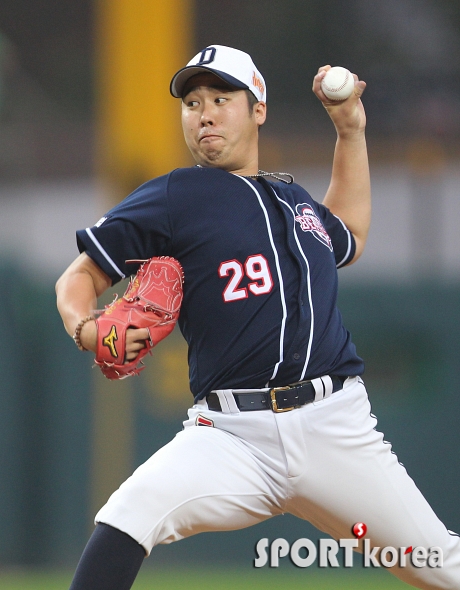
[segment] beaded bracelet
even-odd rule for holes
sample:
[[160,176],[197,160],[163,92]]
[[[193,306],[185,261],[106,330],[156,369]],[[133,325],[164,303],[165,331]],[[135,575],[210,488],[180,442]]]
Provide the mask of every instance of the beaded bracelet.
[[80,339],[81,331],[85,323],[88,323],[86,322],[96,319],[92,316],[90,315],[80,320],[80,321],[77,325],[74,332],[73,339],[76,345],[80,351],[86,351],[89,350],[85,348],[82,344]]

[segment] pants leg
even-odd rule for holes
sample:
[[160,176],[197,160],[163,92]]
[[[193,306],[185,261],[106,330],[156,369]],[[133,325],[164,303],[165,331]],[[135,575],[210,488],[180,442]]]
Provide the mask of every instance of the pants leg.
[[217,428],[192,426],[181,432],[169,443],[138,468],[128,480],[122,484],[96,516],[96,521],[106,523],[128,534],[144,547],[148,555],[153,546],[160,543],[170,543],[201,532],[231,530],[248,527],[281,512],[278,499],[280,491],[276,482],[266,472],[258,459],[238,437]]
[[340,392],[323,401],[278,417],[281,435],[287,456],[291,498],[286,507],[288,511],[309,521],[335,538],[352,538],[351,529],[356,522],[365,522],[368,530],[366,538],[370,539],[372,547],[441,547],[443,554],[443,568],[413,567],[409,559],[406,567],[394,567],[390,570],[402,580],[418,588],[429,590],[460,589],[460,537],[449,532],[433,511],[391,449],[391,445],[383,440],[383,435],[375,430],[377,420],[372,415],[364,386],[360,380],[356,379]]

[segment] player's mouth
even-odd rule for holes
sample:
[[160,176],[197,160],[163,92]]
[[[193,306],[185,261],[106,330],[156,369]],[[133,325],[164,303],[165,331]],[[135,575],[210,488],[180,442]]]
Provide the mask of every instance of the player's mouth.
[[205,134],[199,138],[199,142],[202,143],[210,143],[217,140],[222,139],[222,136],[215,134]]

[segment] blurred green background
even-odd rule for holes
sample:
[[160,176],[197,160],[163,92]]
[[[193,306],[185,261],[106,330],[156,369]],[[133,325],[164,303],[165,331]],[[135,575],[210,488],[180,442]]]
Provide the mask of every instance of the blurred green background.
[[[155,116],[178,111],[163,82],[199,50],[210,43],[233,45],[250,53],[267,80],[269,118],[261,133],[261,168],[288,171],[319,201],[327,188],[335,136],[323,109],[309,90],[317,67],[326,63],[348,67],[369,83],[363,99],[366,108],[375,212],[367,251],[357,265],[341,271],[340,308],[366,366],[365,380],[380,429],[447,527],[460,532],[458,448],[459,444],[460,212],[460,3],[447,0],[387,0],[378,4],[359,0],[302,1],[176,0],[177,16],[171,15],[171,4],[166,1],[128,0],[3,0],[0,9],[0,272],[2,288],[0,324],[0,589],[65,588],[91,531],[93,515],[108,496],[136,466],[176,434],[192,399],[188,387],[185,343],[177,330],[157,348],[140,379],[111,384],[93,370],[91,356],[80,354],[64,331],[54,303],[54,282],[77,254],[74,231],[93,224],[109,206],[146,179],[174,166],[187,165],[179,130],[175,128],[167,145],[160,122],[148,114],[153,108],[152,96],[160,97]],[[312,588],[396,588],[405,586],[383,572],[301,570],[286,562],[280,569],[253,570],[254,546],[260,537],[317,538],[321,535],[308,524],[287,515],[244,531],[203,535],[155,550],[134,588],[252,587],[308,584]],[[132,46],[132,77],[116,77],[114,64],[128,56]],[[139,77],[150,75],[148,86],[136,88],[139,103],[130,104]],[[135,11],[144,28],[126,16]],[[109,23],[112,13],[118,15],[118,29]]]

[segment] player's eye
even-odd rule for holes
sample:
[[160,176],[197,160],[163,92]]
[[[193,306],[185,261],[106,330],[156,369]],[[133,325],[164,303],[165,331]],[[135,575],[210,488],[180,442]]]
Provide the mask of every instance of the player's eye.
[[218,104],[224,104],[227,100],[227,99],[223,97],[219,97],[215,99],[215,103]]
[[188,102],[186,103],[188,107],[192,107],[192,108],[197,106],[198,105],[198,101],[194,100],[188,100],[190,101],[186,101]]

